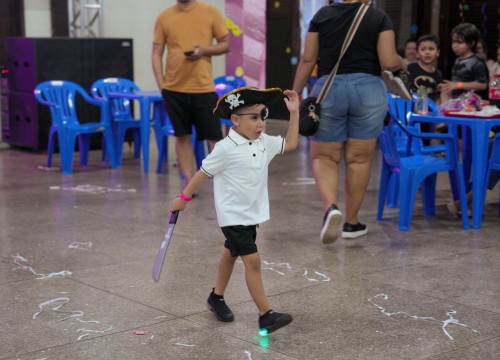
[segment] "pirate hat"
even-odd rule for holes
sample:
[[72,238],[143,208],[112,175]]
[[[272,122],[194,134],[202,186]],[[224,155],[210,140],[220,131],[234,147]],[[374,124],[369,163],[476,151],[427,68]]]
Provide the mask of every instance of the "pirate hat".
[[254,87],[242,87],[229,92],[220,97],[214,110],[213,111],[214,114],[222,118],[230,118],[231,114],[238,109],[244,107],[257,104],[262,104],[266,106],[280,99],[284,104],[283,100],[284,96],[280,88],[259,89]]

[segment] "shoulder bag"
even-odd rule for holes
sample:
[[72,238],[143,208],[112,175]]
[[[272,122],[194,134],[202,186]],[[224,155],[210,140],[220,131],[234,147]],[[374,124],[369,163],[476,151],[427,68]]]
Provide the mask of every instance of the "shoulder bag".
[[359,9],[350,27],[347,35],[344,41],[339,58],[336,64],[325,83],[318,97],[310,96],[301,101],[299,109],[299,133],[304,136],[310,136],[315,134],[319,128],[321,107],[320,104],[328,92],[331,86],[338,69],[341,60],[352,40],[359,26],[363,17],[368,9],[368,5],[362,4]]

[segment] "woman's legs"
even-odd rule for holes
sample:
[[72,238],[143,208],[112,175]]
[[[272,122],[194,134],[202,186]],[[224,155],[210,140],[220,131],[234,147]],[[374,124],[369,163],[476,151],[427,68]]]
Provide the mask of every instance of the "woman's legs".
[[372,161],[375,153],[377,138],[373,139],[348,139],[346,143],[345,152],[345,161],[346,171],[345,180],[346,202],[346,215],[345,219],[348,224],[358,224],[358,213],[361,207],[370,178]]
[[310,141],[310,154],[312,161],[312,167],[313,173],[319,193],[323,203],[324,211],[328,210],[332,204],[337,204],[338,199],[337,194],[339,178],[339,166],[342,156],[343,143],[337,142],[320,142]]

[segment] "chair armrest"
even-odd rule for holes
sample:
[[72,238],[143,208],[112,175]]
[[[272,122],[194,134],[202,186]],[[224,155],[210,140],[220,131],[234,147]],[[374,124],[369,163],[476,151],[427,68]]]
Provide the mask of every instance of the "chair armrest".
[[453,159],[458,158],[458,146],[457,141],[454,135],[449,133],[433,133],[419,132],[414,126],[408,125],[410,126],[404,125],[397,119],[391,118],[391,122],[392,121],[403,131],[409,136],[406,152],[408,156],[413,148],[416,153],[421,153],[418,147],[414,148],[412,138],[427,139],[431,139],[440,140],[444,142],[446,147],[446,157],[453,157]]
[[42,104],[48,106],[58,106],[54,103],[46,100],[42,97],[42,94],[40,90],[36,89],[34,91],[34,95],[37,101]]
[[85,101],[89,103],[97,106],[102,107],[107,103],[108,103],[108,100],[100,98],[94,98],[90,96],[86,93],[81,93],[81,94],[85,100]]

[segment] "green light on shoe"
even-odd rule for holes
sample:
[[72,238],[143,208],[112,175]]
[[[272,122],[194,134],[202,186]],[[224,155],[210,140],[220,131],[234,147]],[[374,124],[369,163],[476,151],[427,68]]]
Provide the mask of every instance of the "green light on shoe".
[[270,337],[268,336],[262,336],[258,337],[259,346],[264,350],[266,350],[269,346],[270,341]]
[[260,329],[259,330],[259,335],[262,336],[267,336],[268,334],[268,333],[267,329],[263,328],[262,328]]

